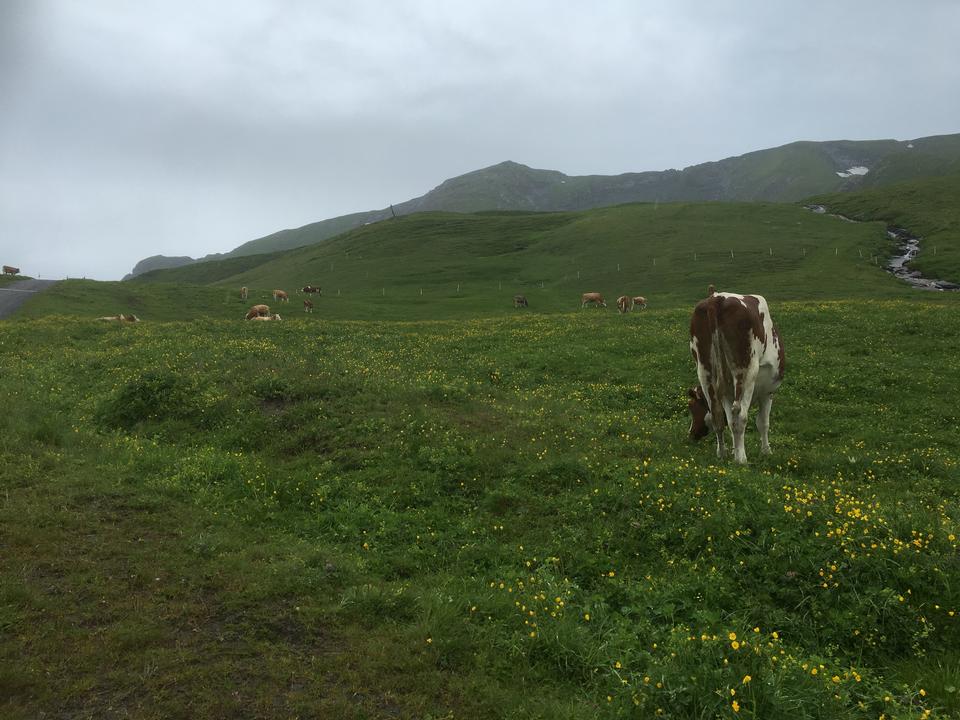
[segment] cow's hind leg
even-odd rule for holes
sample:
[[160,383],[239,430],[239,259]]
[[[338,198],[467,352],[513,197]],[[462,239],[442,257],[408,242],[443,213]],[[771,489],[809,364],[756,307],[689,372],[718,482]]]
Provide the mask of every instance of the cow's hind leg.
[[733,457],[734,461],[744,465],[747,461],[745,450],[745,430],[748,410],[749,406],[738,400],[732,403],[727,413],[727,420],[732,432],[733,446]]
[[715,400],[713,406],[716,410],[711,413],[711,420],[716,437],[716,451],[718,459],[723,459],[726,453],[725,435],[727,426],[727,410],[719,400]]
[[718,459],[723,459],[726,452],[725,441],[725,427],[721,427],[716,430],[716,453]]
[[740,464],[747,464],[747,459],[745,449],[745,433],[749,411],[756,386],[757,367],[755,363],[751,363],[751,366],[734,376],[735,399],[730,408],[728,419],[733,436],[733,449],[734,461]]
[[769,433],[770,415],[772,404],[773,394],[767,394],[758,398],[758,414],[756,424],[760,437],[762,454],[771,454],[768,433]]

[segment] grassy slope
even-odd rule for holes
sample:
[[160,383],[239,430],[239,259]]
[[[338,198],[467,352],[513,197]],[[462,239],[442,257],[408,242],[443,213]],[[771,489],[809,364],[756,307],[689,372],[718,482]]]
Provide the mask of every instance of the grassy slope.
[[139,284],[128,282],[105,282],[89,280],[64,280],[42,293],[37,293],[16,312],[15,317],[29,319],[53,314],[85,318],[134,313],[143,321],[174,320],[205,316],[242,318],[249,303],[240,302],[238,292],[215,286],[194,286],[178,283]]
[[[255,255],[247,255],[210,262],[189,265],[176,269],[176,277],[178,282],[189,284],[207,284],[228,278],[279,257],[280,252]],[[130,280],[130,282],[142,283],[167,281],[167,269],[158,269],[141,274]]]
[[825,205],[832,211],[862,220],[874,220],[906,228],[923,237],[918,255],[910,267],[920,270],[926,276],[960,282],[960,172],[940,177],[902,183],[888,187],[847,194],[816,196],[812,201]]
[[380,210],[357,213],[333,218],[309,224],[299,228],[282,230],[264,237],[249,241],[239,246],[225,255],[229,257],[234,256],[244,256],[278,252],[298,247],[317,243],[366,223],[390,217],[389,210]]
[[[217,263],[157,272],[150,277],[172,281],[216,282],[225,288],[218,294],[213,287],[185,292],[182,303],[185,316],[235,317],[245,308],[236,293],[242,284],[253,289],[252,299],[270,302],[269,292],[274,286],[290,290],[312,283],[325,289],[317,308],[317,317],[350,319],[377,318],[414,319],[489,316],[512,312],[511,298],[517,291],[528,295],[533,313],[565,312],[577,307],[581,292],[598,290],[612,300],[621,294],[645,295],[654,307],[687,305],[711,283],[730,289],[749,289],[779,299],[904,296],[910,291],[890,278],[870,258],[887,253],[888,244],[879,226],[849,224],[784,204],[661,203],[628,205],[575,213],[466,215],[425,213],[367,226],[319,245],[298,249],[225,280]],[[70,291],[70,285],[33,300],[23,312],[33,316],[88,308],[61,302],[58,293]],[[163,301],[150,283],[117,285],[114,289],[141,297],[145,306]],[[170,317],[175,311],[157,304],[155,317]],[[295,295],[288,312],[300,313]]]
[[[844,141],[829,143],[797,142],[769,151],[756,152],[717,163],[715,171],[723,171],[728,177],[723,199],[735,197],[747,200],[796,201],[816,192],[823,192],[824,188],[839,189],[844,182],[836,173],[846,163],[872,165],[897,146],[893,140],[860,142]],[[838,165],[831,155],[852,158]]]
[[[500,210],[572,211],[632,202],[721,200],[728,201],[759,200],[781,202],[797,201],[811,194],[838,190],[852,182],[837,177],[836,172],[859,164],[878,169],[862,180],[871,184],[885,184],[926,174],[943,174],[943,164],[960,160],[960,135],[930,137],[914,141],[914,148],[906,150],[906,144],[892,140],[858,141],[799,142],[675,170],[628,173],[616,176],[568,176],[556,171],[530,168],[514,162],[506,162],[449,179],[421,197],[396,204],[397,215],[422,211],[469,212]],[[247,242],[227,254],[231,256],[272,252],[316,243],[369,222],[374,222],[391,217],[388,208],[342,216],[275,233]]]
[[710,444],[687,445],[684,393],[694,374],[686,347],[687,307],[618,316],[610,312],[415,323],[297,321],[259,325],[213,320],[122,327],[58,318],[0,324],[0,389],[7,406],[0,418],[0,715],[11,718],[49,716],[103,717],[250,716],[572,718],[649,717],[662,707],[674,718],[731,716],[734,699],[745,716],[807,718],[920,717],[924,707],[956,714],[960,673],[958,444],[953,380],[960,371],[953,340],[960,331],[956,296],[925,294],[922,301],[774,302],[771,306],[788,348],[788,376],[774,406],[771,459],[761,458],[751,430],[746,469],[716,463]]
[[22,275],[10,276],[12,275],[0,275],[0,287],[3,287],[15,282],[26,279],[33,279],[28,276]]
[[896,151],[888,155],[862,179],[864,189],[911,181],[916,181],[924,178],[954,174],[960,171],[960,135],[947,135],[922,138],[912,142],[913,148],[901,144]]

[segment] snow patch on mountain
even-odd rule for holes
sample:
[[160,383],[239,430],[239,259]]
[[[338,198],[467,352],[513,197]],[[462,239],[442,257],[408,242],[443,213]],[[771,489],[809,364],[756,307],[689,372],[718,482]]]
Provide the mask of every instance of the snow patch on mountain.
[[836,173],[839,177],[846,178],[853,176],[861,176],[866,175],[869,171],[868,167],[862,166],[857,166],[849,168],[846,172],[837,171]]

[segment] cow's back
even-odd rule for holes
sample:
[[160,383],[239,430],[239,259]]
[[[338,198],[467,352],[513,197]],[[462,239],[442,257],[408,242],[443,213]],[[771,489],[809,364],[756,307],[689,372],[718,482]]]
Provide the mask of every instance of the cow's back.
[[757,295],[740,295],[732,293],[715,293],[696,304],[691,321],[691,351],[698,365],[698,373],[721,393],[737,394],[733,387],[735,377],[742,377],[746,371],[767,391],[772,392],[780,384],[784,370],[784,350],[764,297]]

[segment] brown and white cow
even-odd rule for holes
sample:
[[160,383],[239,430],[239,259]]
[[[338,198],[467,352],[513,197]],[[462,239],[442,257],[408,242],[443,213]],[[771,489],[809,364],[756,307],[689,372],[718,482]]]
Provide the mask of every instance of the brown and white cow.
[[240,296],[241,300],[247,300],[248,298],[248,288],[244,286],[245,287],[241,287],[240,292]]
[[586,307],[589,303],[598,306],[607,307],[602,294],[595,292],[588,293],[583,293],[581,297],[581,308]]
[[2,265],[3,274],[17,275],[21,272],[19,268],[6,265]]
[[304,299],[303,301],[304,311],[312,313],[314,306],[313,302],[309,299]]
[[632,309],[631,303],[631,299],[627,296],[621,296],[617,298],[617,305],[618,311],[622,314],[624,314]]
[[274,300],[282,302],[289,302],[289,298],[287,293],[283,290],[275,289],[273,292],[273,296]]
[[270,307],[264,304],[252,305],[245,317],[246,320],[250,320],[259,317],[269,316],[270,312]]
[[283,320],[279,314],[273,314],[271,315],[261,316],[257,316],[249,319],[253,321],[278,321]]
[[514,296],[513,304],[514,302],[514,308],[524,308],[528,307],[528,302],[525,296],[521,294],[518,294]]
[[631,298],[631,310],[638,307],[641,309],[645,309],[647,305],[647,301],[645,297],[641,296],[638,296]]
[[321,288],[314,286],[308,285],[301,288],[301,292],[306,294],[313,293],[322,295]]
[[689,436],[695,440],[702,438],[712,430],[716,433],[718,458],[725,453],[724,428],[730,426],[733,437],[733,454],[735,462],[746,463],[744,436],[749,409],[755,395],[758,404],[757,426],[760,436],[762,454],[770,454],[768,433],[773,395],[783,379],[785,364],[784,349],[777,330],[772,321],[766,300],[762,296],[712,292],[709,297],[699,302],[693,312],[690,329],[690,349],[697,366],[699,386],[688,390],[688,407],[692,416]]

